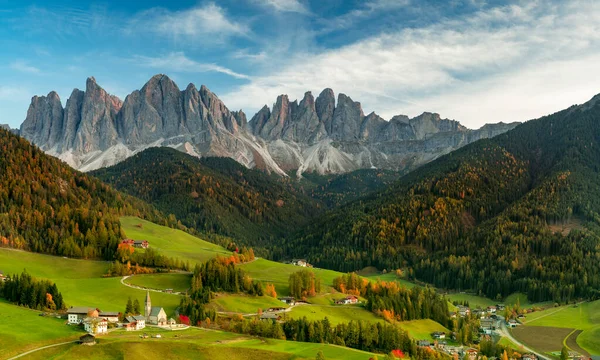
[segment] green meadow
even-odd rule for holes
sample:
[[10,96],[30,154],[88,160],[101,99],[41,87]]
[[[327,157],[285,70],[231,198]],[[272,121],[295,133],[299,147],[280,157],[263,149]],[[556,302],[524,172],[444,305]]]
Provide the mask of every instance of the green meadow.
[[191,274],[177,273],[165,273],[163,274],[152,274],[131,276],[125,280],[126,283],[147,288],[156,289],[160,290],[171,289],[176,292],[185,292],[190,288],[192,276]]
[[92,347],[76,345],[67,345],[49,349],[34,353],[23,359],[71,359],[75,358],[96,359],[194,359],[227,360],[246,359],[253,360],[272,359],[276,360],[299,359],[314,359],[318,352],[322,351],[327,359],[367,360],[375,354],[332,345],[296,342],[270,339],[260,339],[232,333],[195,329],[167,332],[154,329],[146,329],[149,335],[158,333],[162,334],[162,339],[139,339],[139,332],[130,333],[122,331],[117,331],[99,338],[99,343]]
[[69,326],[65,325],[66,320],[39,316],[40,312],[20,307],[3,302],[0,302],[0,359],[7,358],[22,352],[49,344],[68,341],[76,339],[83,334],[77,327]]
[[398,322],[399,326],[408,332],[410,336],[416,339],[423,340],[432,340],[431,333],[438,331],[449,333],[451,332],[448,329],[433,320],[426,319],[424,320],[418,320]]
[[383,319],[378,317],[371,312],[358,305],[296,305],[290,312],[286,313],[286,317],[293,318],[301,318],[305,317],[309,320],[321,320],[327,317],[334,326],[341,323],[346,323],[352,320],[357,321],[359,320],[371,322],[383,322]]
[[587,302],[576,305],[568,305],[546,309],[547,310],[527,314],[523,322],[527,326],[545,326],[550,327],[575,329],[584,331],[577,337],[577,343],[584,349],[592,354],[600,355],[600,301]]
[[229,312],[234,312],[246,314],[253,314],[258,312],[258,308],[264,311],[272,307],[288,307],[286,304],[274,298],[266,296],[252,296],[244,294],[224,294],[220,293],[216,294],[216,298],[211,301],[211,307],[218,311]]
[[[145,298],[145,291],[131,288],[121,284],[121,278],[108,278],[102,277],[108,267],[108,262],[72,259],[0,248],[0,262],[3,271],[7,274],[21,273],[24,269],[34,277],[44,279],[48,279],[55,282],[65,301],[68,306],[87,306],[97,308],[106,311],[124,311],[128,298],[138,299],[142,305]],[[168,315],[172,315],[180,302],[180,297],[176,295],[152,292],[151,297],[154,306],[163,306]]]

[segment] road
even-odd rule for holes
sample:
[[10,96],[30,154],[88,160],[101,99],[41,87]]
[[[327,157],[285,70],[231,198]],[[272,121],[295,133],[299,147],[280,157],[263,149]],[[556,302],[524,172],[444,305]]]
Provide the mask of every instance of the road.
[[49,345],[31,350],[27,352],[21,354],[8,359],[9,360],[17,359],[35,352],[46,349],[50,348],[78,342],[77,340],[73,341],[72,341],[55,344]]
[[520,347],[526,351],[534,354],[540,359],[547,360],[551,360],[550,358],[533,350],[514,338],[506,326],[505,322],[500,320],[501,326],[499,330],[501,334],[501,335],[506,337],[510,340],[516,345]]

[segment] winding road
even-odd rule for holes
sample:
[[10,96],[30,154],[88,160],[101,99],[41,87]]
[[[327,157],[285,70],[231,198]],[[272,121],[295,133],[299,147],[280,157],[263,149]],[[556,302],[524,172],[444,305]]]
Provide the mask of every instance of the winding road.
[[540,359],[547,360],[551,360],[550,358],[533,350],[518,340],[514,338],[506,326],[505,322],[500,320],[501,326],[499,330],[502,336],[506,337],[510,340],[516,345],[520,347],[526,351],[534,354]]
[[31,350],[13,357],[8,359],[9,360],[17,359],[35,352],[54,347],[65,345],[67,344],[78,343],[78,340],[74,340],[76,341],[72,341],[55,344],[49,345]]

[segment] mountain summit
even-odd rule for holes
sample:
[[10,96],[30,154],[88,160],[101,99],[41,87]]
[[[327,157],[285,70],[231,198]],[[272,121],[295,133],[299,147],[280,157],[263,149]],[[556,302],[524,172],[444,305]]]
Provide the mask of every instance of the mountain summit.
[[503,124],[487,125],[478,130],[469,130],[456,121],[441,118],[438,114],[426,113],[412,119],[405,116],[396,116],[388,122],[374,113],[365,116],[360,104],[344,94],[339,94],[336,100],[333,90],[325,88],[315,100],[311,92],[307,92],[301,101],[290,101],[287,95],[280,95],[272,107],[265,106],[248,121],[244,111],[230,111],[220,99],[204,85],[199,90],[191,83],[182,91],[167,75],[154,75],[140,90],[134,91],[122,101],[101,88],[93,77],[88,78],[85,91],[74,89],[63,109],[58,93],[52,91],[46,96],[33,96],[25,121],[21,124],[20,134],[50,154],[60,158],[75,168],[86,171],[113,165],[149,147],[168,146],[192,155],[229,157],[250,168],[257,168],[282,175],[295,170],[300,176],[303,172],[342,173],[365,168],[377,168],[397,170],[410,170],[471,142],[500,134],[513,128],[517,124]]

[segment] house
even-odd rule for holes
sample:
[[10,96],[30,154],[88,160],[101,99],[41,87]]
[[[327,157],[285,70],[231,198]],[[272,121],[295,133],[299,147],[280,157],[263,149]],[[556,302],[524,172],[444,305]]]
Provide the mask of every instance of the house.
[[145,319],[148,324],[157,325],[167,325],[167,317],[166,313],[162,307],[152,307],[151,304],[150,293],[148,290],[145,302],[145,311],[144,315]]
[[304,259],[294,259],[293,261],[292,259],[292,264],[297,266],[306,267],[311,265]]
[[523,360],[538,360],[538,358],[535,354],[527,353],[525,354],[523,354],[521,358]]
[[173,326],[177,325],[176,320],[172,318],[171,317],[168,321],[168,325]]
[[473,348],[466,350],[466,356],[465,358],[469,360],[476,360],[477,358],[478,353],[476,349],[471,349]]
[[5,281],[7,280],[7,277],[5,277],[3,271],[0,270],[0,281],[4,282]]
[[134,246],[135,240],[131,239],[126,239],[121,241],[121,244],[125,245]]
[[87,345],[89,346],[94,345],[96,344],[96,340],[94,335],[88,333],[80,337],[79,343],[82,345]]
[[99,315],[100,318],[104,319],[110,323],[117,323],[119,320],[120,313],[118,312],[100,312]]
[[471,312],[469,307],[463,306],[464,305],[459,305],[457,306],[458,314],[462,317],[464,317],[470,315]]
[[81,324],[86,317],[90,317],[95,318],[99,317],[99,313],[97,309],[86,307],[72,307],[67,310],[68,320],[68,324]]
[[436,339],[437,340],[445,339],[446,337],[446,336],[445,332],[441,332],[437,331],[438,332],[434,332],[431,334],[432,338]]
[[143,240],[139,241],[135,240],[133,246],[137,248],[142,248],[147,249],[149,246],[149,242],[147,240]]
[[431,342],[427,340],[418,340],[417,342],[417,346],[420,347],[429,347],[431,346]]
[[518,324],[516,320],[512,319],[508,321],[508,327],[513,328],[517,326]]
[[355,296],[347,296],[346,298],[336,301],[336,304],[344,305],[345,304],[357,304],[358,302],[358,298]]
[[267,310],[269,312],[277,312],[284,311],[287,309],[284,307],[272,307]]
[[480,322],[481,329],[483,333],[487,335],[491,335],[495,329],[495,321],[491,319],[482,319]]
[[490,314],[495,314],[497,310],[497,307],[495,306],[488,306],[487,308],[487,312]]
[[441,340],[436,342],[435,347],[441,350],[445,350],[448,344],[447,341],[443,340]]
[[260,320],[269,320],[275,322],[280,320],[281,318],[281,316],[277,314],[271,313],[264,313],[260,316]]
[[106,334],[108,331],[108,322],[104,319],[97,317],[86,317],[83,321],[85,331],[91,334],[95,335],[102,334]]
[[131,331],[144,329],[145,327],[146,318],[143,316],[139,315],[137,316],[129,316],[125,318],[123,326],[125,327],[127,331]]
[[504,311],[506,307],[505,306],[504,304],[496,304],[497,311]]
[[455,312],[450,312],[449,314],[450,318],[456,319],[457,317],[457,313]]
[[295,305],[295,299],[292,297],[281,297],[283,298],[279,298],[279,300],[289,305]]

